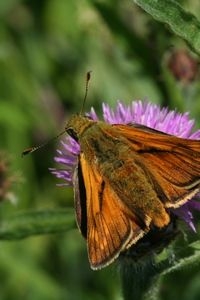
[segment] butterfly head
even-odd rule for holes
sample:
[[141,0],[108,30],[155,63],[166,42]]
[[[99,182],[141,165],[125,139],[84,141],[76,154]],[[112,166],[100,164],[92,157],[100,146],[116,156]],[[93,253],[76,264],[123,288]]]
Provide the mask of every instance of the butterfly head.
[[87,117],[83,116],[82,116],[79,114],[75,115],[73,115],[68,121],[65,127],[65,131],[75,140],[78,141],[80,137],[85,130],[87,128],[92,125],[91,124],[95,121],[93,121]]

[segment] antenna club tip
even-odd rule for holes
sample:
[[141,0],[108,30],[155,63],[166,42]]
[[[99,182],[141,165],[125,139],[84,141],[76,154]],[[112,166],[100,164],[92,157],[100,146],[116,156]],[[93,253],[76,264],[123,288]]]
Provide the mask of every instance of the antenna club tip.
[[34,151],[34,148],[27,148],[29,149],[25,149],[21,154],[22,157],[24,157],[24,156],[29,154],[30,153]]
[[32,147],[25,149],[22,153],[22,157],[29,154],[30,153],[34,152],[39,149],[47,145],[51,142],[53,141],[65,133],[66,132],[65,130],[63,131],[56,136],[54,137],[48,141],[38,146]]
[[90,80],[92,71],[90,71],[92,70],[88,71],[86,75],[87,81],[89,81]]

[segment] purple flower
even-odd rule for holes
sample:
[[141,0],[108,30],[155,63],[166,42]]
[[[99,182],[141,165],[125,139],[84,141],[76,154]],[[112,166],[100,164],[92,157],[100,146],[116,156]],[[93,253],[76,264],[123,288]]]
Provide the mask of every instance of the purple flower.
[[[166,108],[162,108],[155,104],[139,101],[133,101],[130,105],[126,105],[119,101],[118,102],[115,110],[111,109],[108,104],[103,103],[102,108],[104,121],[110,124],[122,124],[135,123],[144,125],[161,131],[170,134],[183,138],[194,139],[200,139],[200,130],[193,132],[194,124],[194,120],[191,120],[188,113],[181,114],[175,111],[170,111]],[[62,150],[57,150],[57,156],[55,157],[55,161],[63,166],[62,169],[50,169],[53,174],[60,178],[65,180],[65,183],[59,184],[62,185],[73,186],[73,175],[80,150],[79,144],[69,136],[66,136],[65,141],[62,141]],[[190,227],[194,231],[196,231],[193,221],[192,210],[200,210],[200,203],[193,198],[185,204],[176,209],[170,209],[173,213],[184,220]],[[87,115],[94,120],[98,120],[95,110],[91,107],[91,111]]]

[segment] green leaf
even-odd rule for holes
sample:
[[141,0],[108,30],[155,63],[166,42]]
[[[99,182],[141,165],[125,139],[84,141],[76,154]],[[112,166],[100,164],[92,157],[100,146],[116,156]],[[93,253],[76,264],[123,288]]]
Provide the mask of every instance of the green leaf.
[[172,0],[134,0],[134,2],[151,15],[155,19],[168,25],[173,32],[178,36],[186,41],[194,51],[198,54],[200,54],[200,23],[195,16],[185,10],[176,2]]
[[69,209],[64,210],[46,211],[35,211],[20,213],[1,221],[0,228],[0,240],[13,240],[25,238],[34,235],[52,233],[58,233],[65,232],[75,227],[75,220],[73,210]]

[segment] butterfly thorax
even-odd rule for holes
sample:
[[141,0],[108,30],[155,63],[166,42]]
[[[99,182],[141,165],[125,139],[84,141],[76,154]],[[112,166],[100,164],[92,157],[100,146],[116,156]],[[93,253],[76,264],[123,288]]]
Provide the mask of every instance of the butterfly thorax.
[[65,128],[66,132],[74,139],[77,141],[79,141],[80,138],[87,129],[92,126],[96,122],[92,120],[87,117],[86,117],[79,115],[73,115],[69,120],[66,125]]

